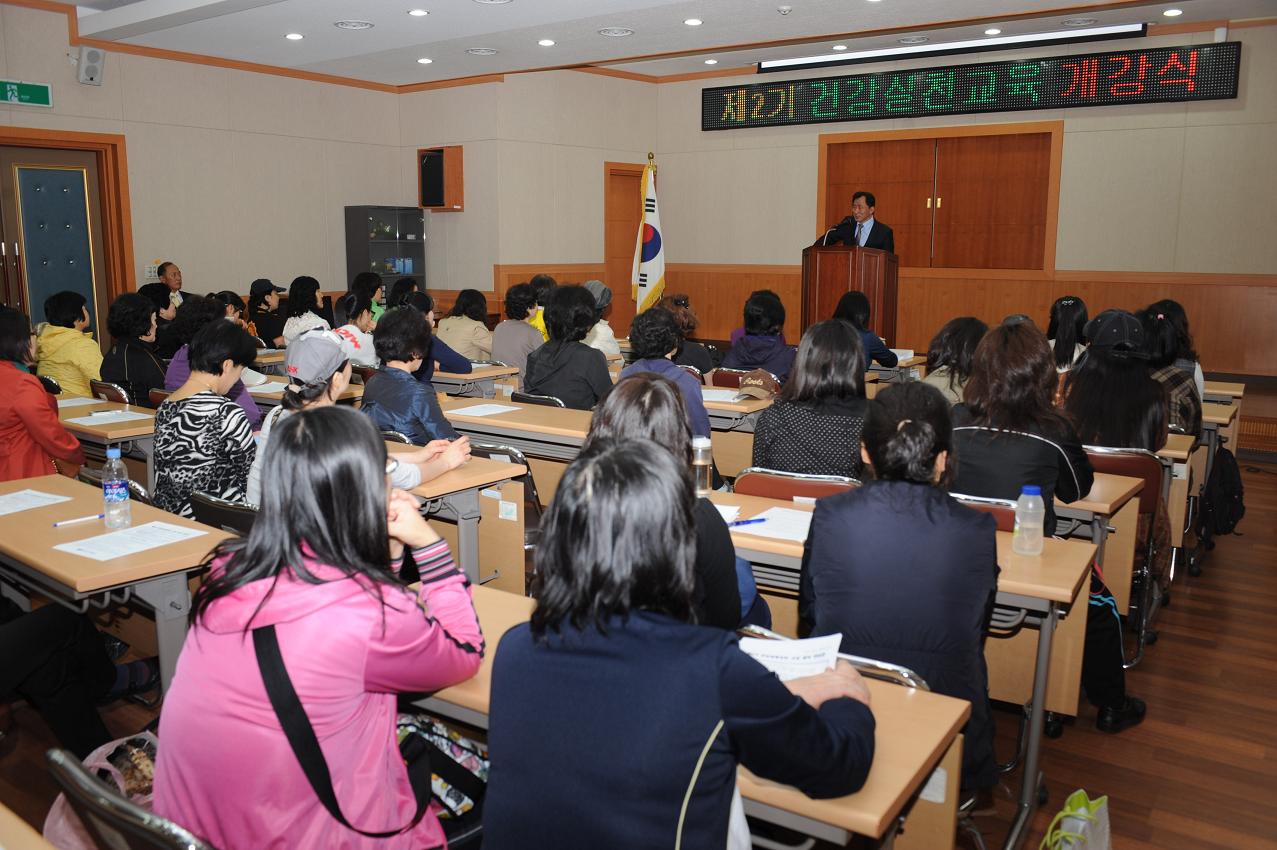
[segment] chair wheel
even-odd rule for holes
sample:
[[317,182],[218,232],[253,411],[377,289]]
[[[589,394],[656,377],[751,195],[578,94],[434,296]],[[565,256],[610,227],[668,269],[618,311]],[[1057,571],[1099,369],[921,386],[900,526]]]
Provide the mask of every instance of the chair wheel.
[[1144,642],[1147,647],[1157,643],[1159,635],[1157,631],[1146,631],[1144,638]]
[[1063,733],[1063,724],[1061,720],[1053,717],[1048,717],[1044,724],[1044,733],[1047,738],[1053,739],[1059,739]]

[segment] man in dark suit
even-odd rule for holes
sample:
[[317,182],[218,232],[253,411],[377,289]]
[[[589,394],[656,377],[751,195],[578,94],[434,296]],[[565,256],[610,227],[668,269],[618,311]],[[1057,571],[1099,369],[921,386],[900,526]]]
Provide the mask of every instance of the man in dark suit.
[[876,200],[873,194],[865,191],[857,191],[852,198],[852,214],[827,231],[814,245],[834,245],[843,244],[853,247],[857,246],[880,249],[894,253],[894,239],[892,229],[883,223],[876,221],[874,216]]

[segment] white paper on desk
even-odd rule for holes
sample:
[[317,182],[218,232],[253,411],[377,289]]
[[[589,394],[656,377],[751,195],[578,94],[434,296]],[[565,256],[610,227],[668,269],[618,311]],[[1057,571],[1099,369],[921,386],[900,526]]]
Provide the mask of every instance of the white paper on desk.
[[900,361],[909,360],[915,356],[914,350],[910,349],[897,349],[891,348],[890,351],[895,354]]
[[288,385],[283,382],[278,382],[271,381],[255,386],[246,387],[251,394],[262,394],[280,392],[286,390]]
[[834,667],[841,642],[841,633],[812,638],[795,640],[778,640],[743,637],[738,640],[740,648],[784,681],[820,674]]
[[507,405],[495,404],[480,404],[467,407],[455,409],[449,412],[456,414],[462,414],[472,416],[487,416],[510,412],[516,412],[520,408]]
[[740,513],[740,506],[732,505],[720,505],[716,504],[714,505],[726,523],[730,523],[736,521]]
[[733,402],[737,400],[740,395],[739,391],[733,389],[729,389],[702,387],[703,401],[724,402]]
[[104,411],[80,417],[66,419],[65,422],[90,426],[111,424],[129,421],[151,419],[153,414],[122,410],[113,410],[111,411]]
[[812,512],[786,508],[772,507],[750,519],[765,519],[765,522],[755,523],[738,528],[739,532],[751,535],[801,542],[806,541],[810,527]]
[[72,398],[60,399],[57,400],[57,405],[59,409],[98,404],[104,403],[102,399],[81,397],[70,397]]
[[55,549],[99,561],[107,561],[203,535],[208,532],[160,521],[156,521],[141,525],[54,546]]
[[0,496],[0,516],[68,501],[72,497],[46,493],[29,489],[23,490]]

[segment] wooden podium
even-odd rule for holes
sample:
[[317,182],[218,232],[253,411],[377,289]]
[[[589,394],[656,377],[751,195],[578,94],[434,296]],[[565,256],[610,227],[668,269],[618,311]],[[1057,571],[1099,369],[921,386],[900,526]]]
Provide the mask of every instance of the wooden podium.
[[898,259],[895,254],[883,250],[857,247],[839,246],[811,246],[803,250],[801,327],[804,332],[811,324],[832,317],[839,300],[847,291],[862,291],[870,301],[872,329],[886,341],[889,347],[896,344],[896,327]]

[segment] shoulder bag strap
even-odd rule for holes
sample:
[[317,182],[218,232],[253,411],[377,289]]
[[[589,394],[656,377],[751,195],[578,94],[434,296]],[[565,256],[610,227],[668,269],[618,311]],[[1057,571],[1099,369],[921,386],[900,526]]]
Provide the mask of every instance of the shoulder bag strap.
[[427,810],[431,797],[431,772],[428,758],[417,758],[409,768],[409,779],[418,805],[412,820],[401,829],[381,832],[364,831],[351,825],[341,812],[332,783],[330,772],[318,740],[284,666],[274,625],[255,628],[252,632],[255,651],[262,678],[273,709],[310,785],[325,808],[339,823],[362,835],[373,838],[386,838],[406,832],[417,825]]

